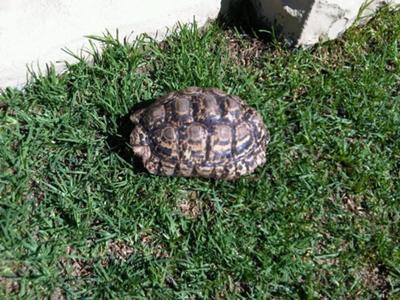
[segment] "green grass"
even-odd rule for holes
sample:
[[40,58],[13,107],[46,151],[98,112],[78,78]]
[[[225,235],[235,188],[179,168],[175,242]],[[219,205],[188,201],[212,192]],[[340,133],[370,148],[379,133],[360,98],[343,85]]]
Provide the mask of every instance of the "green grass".
[[[53,71],[30,82],[22,91],[7,88],[0,95],[0,298],[37,298],[51,295],[61,298],[168,298],[172,299],[195,298],[273,298],[280,299],[399,298],[400,294],[400,135],[400,13],[384,9],[365,27],[352,29],[341,39],[306,50],[290,50],[275,41],[261,46],[254,38],[223,30],[215,24],[203,31],[186,25],[160,45],[143,37],[133,44],[120,43],[109,37],[103,39],[103,52],[92,51],[92,65],[81,60],[59,77]],[[126,116],[135,105],[153,100],[169,91],[195,85],[216,87],[240,96],[261,112],[272,136],[268,151],[268,163],[254,174],[233,182],[198,179],[168,178],[148,175],[132,156],[126,141]]]

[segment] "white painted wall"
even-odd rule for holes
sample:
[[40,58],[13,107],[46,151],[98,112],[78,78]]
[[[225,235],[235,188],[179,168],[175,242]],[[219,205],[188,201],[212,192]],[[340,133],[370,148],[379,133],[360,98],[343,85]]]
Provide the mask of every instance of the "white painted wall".
[[[335,38],[344,32],[354,21],[364,1],[372,2],[366,13],[371,14],[380,4],[387,3],[400,4],[400,0],[0,0],[0,89],[9,86],[21,86],[26,82],[27,66],[36,71],[40,69],[45,70],[46,63],[53,62],[58,71],[63,70],[64,62],[74,60],[60,49],[67,48],[76,53],[88,45],[86,35],[102,35],[107,28],[113,34],[118,28],[121,38],[128,36],[132,39],[139,34],[145,32],[155,36],[158,32],[158,39],[163,38],[167,27],[171,28],[178,22],[191,22],[195,18],[199,25],[203,25],[209,18],[213,19],[219,14],[222,4],[222,13],[226,13],[231,4],[242,1],[246,6],[248,2],[255,8],[258,18],[278,27],[289,40],[300,46],[310,46],[320,41]],[[243,14],[250,10],[244,10],[239,12]]]
[[164,35],[166,27],[172,27],[177,21],[190,22],[195,18],[199,24],[204,24],[208,18],[215,18],[220,11],[220,0],[80,0],[0,0],[0,89],[9,86],[20,86],[25,84],[27,65],[36,70],[40,67],[44,70],[45,63],[54,62],[60,71],[63,66],[62,60],[72,61],[72,58],[62,51],[61,48],[67,48],[77,53],[83,47],[87,46],[85,35],[101,35],[107,29],[114,34],[117,27],[121,37],[128,36],[132,38],[141,33],[145,32],[155,36],[158,31],[160,38]]

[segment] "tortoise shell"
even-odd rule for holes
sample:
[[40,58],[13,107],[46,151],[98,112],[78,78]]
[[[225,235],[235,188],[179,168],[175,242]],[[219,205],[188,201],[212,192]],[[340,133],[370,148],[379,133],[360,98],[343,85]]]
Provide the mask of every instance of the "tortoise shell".
[[244,103],[239,97],[229,95],[217,89],[192,87],[179,91],[170,93],[159,99],[149,107],[137,111],[131,115],[131,120],[135,126],[130,136],[130,143],[135,154],[141,157],[145,167],[150,173],[159,175],[193,177],[192,176],[233,179],[252,172],[266,161],[265,149],[269,141],[269,134],[258,112]]

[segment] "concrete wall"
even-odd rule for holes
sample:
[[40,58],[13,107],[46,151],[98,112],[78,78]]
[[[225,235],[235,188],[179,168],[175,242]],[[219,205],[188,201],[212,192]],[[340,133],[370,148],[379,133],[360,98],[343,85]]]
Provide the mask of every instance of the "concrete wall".
[[40,69],[45,70],[46,63],[53,62],[58,70],[62,70],[64,60],[73,61],[72,57],[63,52],[61,48],[67,48],[76,53],[83,47],[87,46],[85,35],[102,35],[107,28],[113,34],[118,27],[121,38],[127,36],[133,39],[138,34],[146,32],[161,39],[167,27],[171,28],[177,21],[192,22],[194,18],[201,26],[210,18],[216,18],[219,13],[226,16],[235,13],[251,22],[255,20],[268,29],[272,25],[294,44],[300,46],[309,46],[321,41],[335,38],[345,31],[354,22],[364,2],[369,1],[370,7],[363,13],[370,15],[379,5],[387,3],[400,4],[400,0],[147,0],[0,0],[0,89],[9,86],[21,86],[26,82],[27,66],[36,71]]
[[0,88],[8,86],[20,86],[25,83],[27,66],[35,70],[40,68],[45,71],[45,63],[54,62],[60,71],[63,66],[62,60],[73,61],[71,57],[62,51],[61,48],[67,48],[77,53],[83,47],[87,46],[85,35],[101,35],[107,29],[114,34],[117,27],[121,37],[128,36],[132,38],[141,33],[146,32],[154,36],[157,32],[160,39],[165,32],[166,27],[172,27],[177,21],[186,22],[192,22],[194,18],[201,26],[210,18],[214,18],[218,15],[220,8],[220,0],[75,0],[0,0]]
[[400,5],[400,0],[251,0],[253,4],[256,8],[255,12],[259,19],[263,20],[266,26],[274,25],[290,43],[299,46],[311,46],[318,42],[333,39],[339,36],[355,22],[361,12],[361,21],[373,15],[377,8],[385,4]]
[[320,0],[316,0],[313,5],[305,22],[301,33],[297,43],[299,45],[309,46],[319,42],[334,39],[344,33],[356,20],[359,22],[364,22],[372,16],[377,9],[383,5],[388,4],[395,5],[400,4],[400,0]]

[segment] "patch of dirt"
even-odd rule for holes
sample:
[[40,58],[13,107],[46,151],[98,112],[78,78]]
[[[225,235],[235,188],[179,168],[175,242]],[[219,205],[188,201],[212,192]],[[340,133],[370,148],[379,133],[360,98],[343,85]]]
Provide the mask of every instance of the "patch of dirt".
[[[317,70],[318,73],[327,74],[330,68],[338,68],[342,66],[346,62],[343,58],[347,58],[343,45],[343,41],[339,39],[334,42],[342,46],[334,47],[322,47],[318,48],[313,52],[315,57],[320,61],[321,65],[321,69]],[[326,66],[327,62],[330,65]],[[319,74],[315,74],[316,77]]]
[[[345,248],[345,245],[344,245],[338,249],[335,253],[331,253],[329,252],[333,252],[328,250],[327,242],[324,240],[320,240],[316,243],[315,248],[315,252],[313,260],[316,264],[320,265],[324,265],[335,266],[339,265],[340,252]],[[325,239],[328,240],[330,236],[326,236]]]
[[365,209],[362,205],[363,199],[359,197],[353,195],[343,194],[341,198],[342,203],[345,210],[349,211],[356,215],[361,216],[365,216],[367,213]]
[[363,269],[360,273],[363,285],[370,291],[376,293],[378,290],[383,299],[388,299],[390,288],[390,284],[387,280],[388,273],[384,265],[380,264],[376,266],[369,266]]
[[238,281],[234,281],[230,276],[228,280],[223,289],[218,292],[217,291],[216,297],[217,295],[216,299],[231,299],[235,294],[236,298],[239,294],[244,299],[248,299],[251,293],[249,285],[247,283]]
[[147,248],[151,249],[151,255],[155,257],[156,258],[167,258],[171,256],[169,254],[166,250],[166,246],[162,243],[157,242],[152,235],[148,234],[143,234],[141,237],[141,244]]
[[50,300],[65,300],[66,298],[62,289],[60,288],[55,288],[52,293],[50,297]]
[[195,191],[183,191],[182,197],[182,201],[177,204],[177,207],[184,216],[190,219],[196,220],[201,214],[202,213],[202,209],[198,200],[198,193]]
[[71,270],[71,275],[75,276],[76,277],[85,277],[89,276],[93,274],[93,261],[90,259],[86,259],[78,257],[79,256],[75,249],[71,248],[73,247],[68,246],[67,248],[66,255],[67,253],[67,258],[63,258],[61,259],[61,263],[66,270]]
[[14,294],[14,295],[18,294],[20,289],[19,284],[17,281],[11,278],[0,277],[0,288],[4,290],[6,294]]
[[214,211],[215,208],[212,202],[207,198],[202,198],[197,191],[187,190],[189,191],[183,191],[182,200],[178,202],[177,207],[181,213],[181,214],[190,219],[195,220],[199,218],[204,211]]
[[119,240],[120,241],[113,241],[109,244],[107,254],[113,258],[115,258],[119,260],[126,261],[134,252],[134,248],[130,246],[128,242]]
[[195,201],[189,200],[190,201],[185,201],[177,205],[183,215],[191,219],[196,219],[200,216],[201,212],[201,208],[199,206]]
[[169,258],[170,256],[165,250],[165,246],[163,245],[158,245],[154,248],[153,253],[154,257],[158,259],[163,258]]
[[146,245],[150,245],[153,240],[153,237],[149,234],[142,234],[140,238],[142,244],[148,246]]
[[72,275],[78,277],[85,277],[90,276],[93,272],[93,263],[90,261],[85,260],[81,259],[72,259],[70,266],[72,269]]
[[239,65],[244,66],[257,65],[257,63],[260,59],[264,50],[267,48],[266,44],[261,40],[257,38],[250,36],[246,34],[241,34],[237,33],[232,30],[226,30],[226,37],[228,44],[229,52],[230,56],[235,63]]
[[249,297],[247,296],[250,295],[250,289],[248,284],[243,282],[235,282],[231,288],[231,290],[237,294],[241,295],[245,297]]

